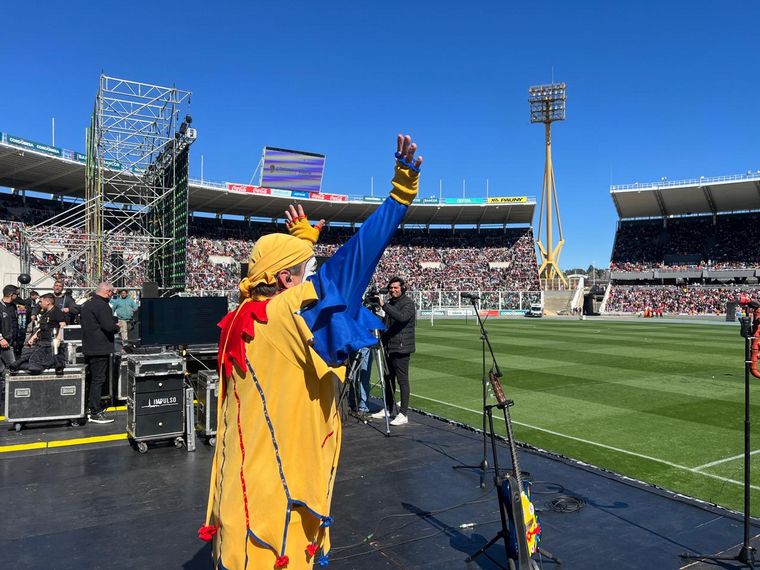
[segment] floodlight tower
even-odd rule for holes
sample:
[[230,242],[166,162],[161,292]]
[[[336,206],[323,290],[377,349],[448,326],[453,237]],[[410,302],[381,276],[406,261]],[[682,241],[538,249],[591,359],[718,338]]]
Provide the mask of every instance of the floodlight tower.
[[[558,277],[565,285],[569,283],[559,267],[559,259],[564,243],[552,162],[551,141],[551,122],[565,120],[566,98],[566,84],[562,83],[535,86],[529,87],[529,99],[531,119],[531,123],[545,123],[545,140],[546,154],[537,243],[542,259],[542,263],[539,269],[539,277],[545,279],[546,288],[550,280]],[[556,214],[559,240],[555,247],[553,240],[553,214]],[[545,219],[546,226],[546,240],[544,245],[541,240],[541,229]]]

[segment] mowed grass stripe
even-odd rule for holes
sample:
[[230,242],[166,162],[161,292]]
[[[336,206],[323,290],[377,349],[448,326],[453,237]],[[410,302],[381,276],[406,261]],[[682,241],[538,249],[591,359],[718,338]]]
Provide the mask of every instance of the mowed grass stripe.
[[[508,363],[502,362],[501,366],[506,375],[505,382],[511,390],[544,391],[573,400],[596,402],[600,404],[625,410],[633,409],[644,412],[652,411],[657,403],[658,414],[678,418],[684,417],[681,406],[688,406],[692,410],[698,410],[700,414],[690,414],[690,421],[699,424],[723,427],[725,423],[726,413],[732,413],[741,394],[734,392],[730,401],[707,396],[713,388],[709,386],[702,390],[703,395],[693,393],[685,400],[684,390],[678,388],[678,384],[653,381],[649,387],[632,385],[608,378],[620,378],[620,371],[610,365],[594,364],[597,380],[587,366],[583,369],[566,365],[561,372],[530,369],[511,369]],[[451,374],[461,366],[461,358],[439,356],[422,358],[415,356],[412,363],[415,368],[441,374]],[[651,363],[638,372],[651,372]],[[760,414],[760,405],[753,405],[753,409]],[[614,385],[614,390],[605,390],[609,385]],[[566,383],[566,377],[572,377],[572,382]],[[670,367],[665,366],[665,372],[670,371]],[[657,378],[662,380],[662,374],[657,374]],[[470,373],[466,378],[474,379]]]

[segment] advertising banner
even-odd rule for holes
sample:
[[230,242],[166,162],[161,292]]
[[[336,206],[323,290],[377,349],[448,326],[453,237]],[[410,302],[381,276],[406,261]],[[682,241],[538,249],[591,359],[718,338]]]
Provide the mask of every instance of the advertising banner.
[[87,158],[86,154],[78,153],[80,152],[75,152],[74,155],[74,160],[75,160],[82,163],[86,163]]
[[445,198],[445,204],[478,204],[485,203],[485,198]]
[[347,195],[329,194],[321,193],[310,193],[309,198],[314,200],[329,201],[343,202],[347,201],[348,197]]
[[379,197],[373,196],[363,196],[362,199],[364,202],[381,203],[384,199]]
[[271,189],[269,188],[243,184],[227,183],[227,189],[231,191],[239,192],[243,192],[251,194],[264,195],[271,195]]
[[293,190],[291,191],[290,191],[292,199],[293,198],[302,198],[306,199],[310,197],[310,193],[309,192]]
[[424,204],[438,204],[439,202],[439,198],[434,196],[432,197],[422,198],[421,203]]
[[7,134],[6,133],[5,138],[6,143],[10,145],[29,150],[46,154],[51,156],[60,157],[62,156],[62,149],[41,143],[39,143],[11,135]]
[[291,191],[287,190],[277,189],[272,188],[271,190],[270,188],[271,195],[274,196],[286,198],[291,198],[292,196]]
[[528,199],[527,196],[515,196],[511,197],[488,197],[488,203],[527,203]]

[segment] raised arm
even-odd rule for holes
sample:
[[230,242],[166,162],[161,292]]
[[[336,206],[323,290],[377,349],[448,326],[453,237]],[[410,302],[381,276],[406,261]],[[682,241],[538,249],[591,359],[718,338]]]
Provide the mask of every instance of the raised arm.
[[361,226],[359,230],[311,278],[319,299],[315,304],[302,311],[302,315],[315,337],[314,349],[328,364],[336,365],[345,361],[349,354],[363,347],[375,344],[376,340],[371,331],[384,328],[380,320],[362,306],[362,297],[374,273],[376,266],[418,191],[419,170],[422,163],[422,157],[415,157],[417,147],[408,136],[398,135],[395,170],[389,197],[378,208]]

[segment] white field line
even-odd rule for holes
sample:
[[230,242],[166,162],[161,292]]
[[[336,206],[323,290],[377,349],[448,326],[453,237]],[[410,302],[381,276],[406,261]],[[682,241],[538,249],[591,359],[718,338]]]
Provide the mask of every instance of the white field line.
[[[698,468],[693,468],[677,464],[661,459],[604,444],[580,438],[513,420],[514,424],[518,425],[567,439],[606,449],[620,453],[644,459],[678,469],[736,485],[743,486],[743,482],[697,470],[707,467],[702,465]],[[479,410],[475,410],[443,401],[415,394],[411,394],[411,396],[470,412],[476,414],[482,414],[483,412]],[[751,489],[760,490],[760,486],[750,485]],[[497,418],[503,420],[497,416]]]
[[[725,458],[711,462],[693,468],[698,471],[704,469],[718,465],[727,462],[742,458],[744,457],[744,453],[733,456]],[[760,449],[750,452],[750,455],[754,455],[760,453]]]

